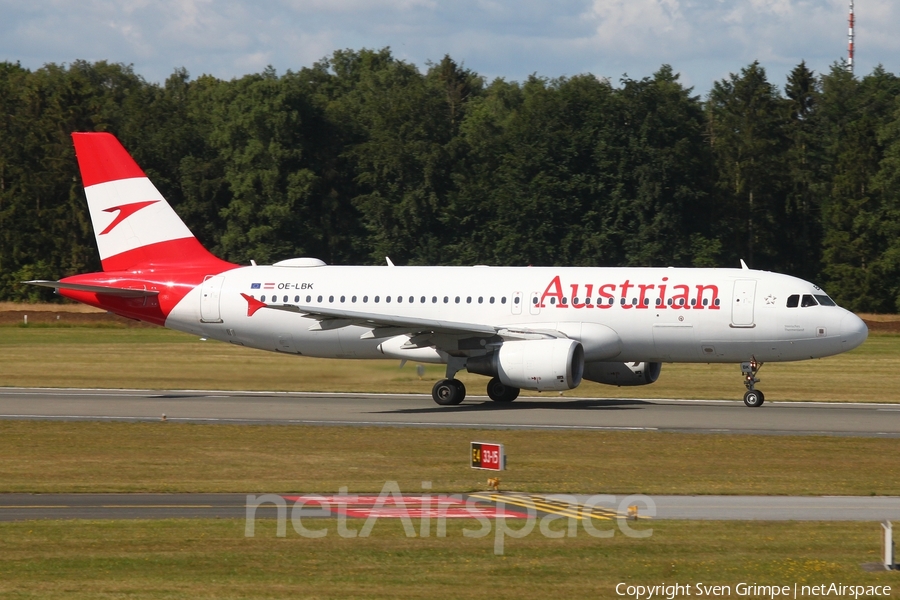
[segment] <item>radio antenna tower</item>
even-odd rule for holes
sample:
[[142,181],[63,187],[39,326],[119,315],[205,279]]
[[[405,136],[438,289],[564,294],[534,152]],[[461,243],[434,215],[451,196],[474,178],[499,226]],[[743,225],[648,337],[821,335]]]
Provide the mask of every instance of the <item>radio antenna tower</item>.
[[849,22],[848,45],[848,58],[847,67],[850,73],[853,74],[854,48],[854,27],[855,23],[854,12],[854,0],[850,0],[849,5]]

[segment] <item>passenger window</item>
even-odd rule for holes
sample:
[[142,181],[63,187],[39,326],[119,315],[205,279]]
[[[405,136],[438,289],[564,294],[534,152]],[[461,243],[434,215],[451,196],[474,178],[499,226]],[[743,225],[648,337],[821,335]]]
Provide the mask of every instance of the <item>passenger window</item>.
[[403,299],[402,295],[397,297],[397,302],[400,303],[402,303]]
[[555,297],[551,297],[550,300],[551,305],[555,305],[556,303],[556,299]]
[[317,299],[318,302],[321,303],[323,299],[323,298],[320,294]]
[[801,302],[801,307],[806,307],[817,306],[818,304],[813,296],[808,294],[803,294]]
[[363,297],[363,303],[367,303],[368,301],[368,296],[366,295],[364,296]]
[[345,296],[341,296],[340,298],[340,302],[343,303],[345,302]]
[[478,303],[481,304],[483,303],[483,297],[479,297],[478,299]]
[[437,298],[438,297],[434,296],[432,298],[432,303],[437,303]]
[[379,295],[374,297],[374,302],[377,303],[379,303],[380,299]]
[[456,297],[455,298],[455,303],[459,304],[460,302],[460,297],[458,296]]
[[307,303],[310,303],[311,301],[311,296],[309,295],[307,295],[306,300]]
[[815,298],[821,306],[836,306],[836,304],[829,296],[825,295],[814,295]]
[[501,297],[501,304],[505,304],[506,302],[506,297]]
[[514,300],[515,304],[519,304],[520,303],[520,299],[517,295]]
[[[387,295],[385,299],[386,303],[390,303],[391,301],[391,297]],[[377,298],[376,296],[376,300],[377,302]]]
[[420,302],[424,304],[425,302],[426,304],[426,298],[427,297],[423,296],[420,298]]
[[352,303],[356,303],[357,301],[357,296],[353,295],[355,296],[352,296],[351,301]]
[[288,297],[289,296],[285,295],[283,297],[283,302],[286,303],[288,302]]
[[261,298],[261,302],[266,302],[266,295],[262,295]]
[[786,306],[789,308],[796,308],[799,304],[799,299],[800,297],[797,293],[788,297]]
[[538,297],[536,296],[531,300],[533,300],[533,304],[537,305],[538,303]]
[[494,297],[490,297],[489,302],[490,304],[494,304],[495,303],[495,299]]
[[471,304],[472,300],[472,297],[467,297],[467,301],[466,299],[467,304]]
[[449,297],[445,296],[443,299],[443,301],[445,304],[449,302]]
[[334,301],[334,296],[329,296],[329,301],[330,303]]

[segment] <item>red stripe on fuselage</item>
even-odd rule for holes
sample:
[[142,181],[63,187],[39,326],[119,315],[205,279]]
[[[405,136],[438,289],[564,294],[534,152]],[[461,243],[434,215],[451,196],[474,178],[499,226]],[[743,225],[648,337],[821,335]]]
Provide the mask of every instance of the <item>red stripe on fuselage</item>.
[[126,298],[90,292],[60,289],[59,295],[113,312],[118,315],[163,326],[168,316],[177,304],[193,289],[202,283],[207,276],[214,275],[237,268],[237,265],[221,260],[211,254],[193,237],[157,243],[116,255],[103,261],[104,272],[77,275],[60,280],[64,282],[158,291],[159,295],[140,298]]

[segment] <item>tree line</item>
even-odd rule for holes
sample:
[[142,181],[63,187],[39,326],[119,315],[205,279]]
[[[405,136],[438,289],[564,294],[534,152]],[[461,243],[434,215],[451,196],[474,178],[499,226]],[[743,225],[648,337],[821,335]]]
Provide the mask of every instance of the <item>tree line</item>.
[[695,95],[666,64],[650,77],[613,82],[590,75],[490,82],[447,56],[422,70],[385,50],[338,51],[310,67],[279,75],[272,69],[227,81],[177,70],[162,84],[148,83],[129,66],[104,62],[49,65],[33,71],[11,62],[0,63],[0,300],[50,299],[46,291],[20,285],[21,280],[59,277],[100,268],[70,137],[72,131],[110,131],[120,139],[197,236],[210,250],[229,261],[264,263],[297,256],[314,256],[333,264],[383,264],[386,255],[398,264],[472,265],[691,266],[736,267],[743,258],[751,267],[788,273],[820,283],[844,306],[859,311],[894,312],[900,309],[900,80],[880,67],[859,78],[837,63],[819,75],[800,62],[781,87],[770,81],[757,61],[715,84],[705,98]]

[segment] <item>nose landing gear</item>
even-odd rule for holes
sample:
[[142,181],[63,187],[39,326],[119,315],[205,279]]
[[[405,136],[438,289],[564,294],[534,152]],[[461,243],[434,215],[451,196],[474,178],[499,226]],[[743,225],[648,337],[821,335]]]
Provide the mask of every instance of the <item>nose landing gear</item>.
[[741,363],[741,368],[744,379],[744,384],[747,389],[743,399],[746,406],[751,407],[758,407],[764,405],[765,397],[763,392],[755,389],[755,384],[760,381],[756,376],[763,363],[757,362],[754,357],[750,362],[745,362]]

